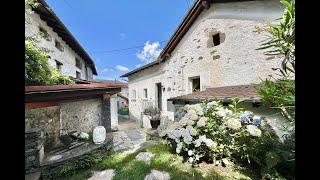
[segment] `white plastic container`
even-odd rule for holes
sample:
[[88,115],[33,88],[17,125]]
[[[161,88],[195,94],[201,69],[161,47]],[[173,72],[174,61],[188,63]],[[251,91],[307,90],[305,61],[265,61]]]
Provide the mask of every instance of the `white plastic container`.
[[106,137],[106,129],[102,126],[98,126],[94,128],[93,133],[93,142],[96,144],[101,144],[105,141]]

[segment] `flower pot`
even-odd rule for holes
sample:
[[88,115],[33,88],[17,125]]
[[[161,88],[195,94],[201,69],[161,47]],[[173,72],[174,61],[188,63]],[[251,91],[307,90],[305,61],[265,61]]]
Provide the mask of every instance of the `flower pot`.
[[157,128],[160,124],[160,120],[150,120],[150,122],[152,129],[157,129]]

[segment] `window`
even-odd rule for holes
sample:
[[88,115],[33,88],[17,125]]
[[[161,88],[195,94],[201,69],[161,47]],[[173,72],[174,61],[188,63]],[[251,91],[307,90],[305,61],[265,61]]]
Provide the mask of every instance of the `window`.
[[132,90],[132,98],[135,99],[136,99],[136,90]]
[[220,33],[217,33],[212,36],[213,41],[213,45],[216,46],[220,44]]
[[81,73],[77,71],[76,72],[76,77],[77,79],[81,79]]
[[148,96],[147,89],[143,89],[143,96],[144,98],[148,98]]
[[48,34],[47,29],[46,31],[43,27],[39,26],[39,31],[41,36],[48,41],[51,41],[52,39],[50,35]]
[[195,92],[200,91],[200,77],[196,77],[198,78],[193,78],[191,79],[192,87],[192,92]]
[[61,72],[61,68],[63,64],[57,60],[55,60],[56,62],[56,67],[59,72]]
[[79,67],[77,68],[82,69],[82,65],[80,60],[77,58],[75,58],[76,63],[76,67]]
[[89,77],[88,72],[88,68],[89,67],[85,66],[85,76],[87,81]]
[[56,40],[55,41],[55,47],[61,51],[62,51],[63,53],[64,49],[60,42]]

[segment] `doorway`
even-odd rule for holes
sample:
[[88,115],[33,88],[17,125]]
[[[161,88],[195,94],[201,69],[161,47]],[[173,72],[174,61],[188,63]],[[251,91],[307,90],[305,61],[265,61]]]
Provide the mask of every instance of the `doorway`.
[[162,110],[162,94],[161,83],[156,83],[156,88],[157,86],[156,90],[157,88],[156,92],[157,90],[156,96],[157,94],[157,108],[160,110]]

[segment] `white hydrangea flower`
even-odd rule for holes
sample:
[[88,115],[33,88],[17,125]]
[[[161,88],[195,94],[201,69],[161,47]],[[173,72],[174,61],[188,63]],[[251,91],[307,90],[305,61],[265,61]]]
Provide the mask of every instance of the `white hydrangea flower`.
[[194,159],[193,157],[190,157],[188,161],[189,163],[193,163]]
[[191,150],[189,150],[188,153],[189,156],[192,156],[193,155],[193,151]]
[[181,136],[181,134],[179,130],[177,129],[176,129],[172,131],[173,136],[177,138],[180,138]]
[[181,149],[177,147],[176,149],[176,153],[179,154],[181,151]]
[[191,109],[187,111],[187,112],[189,116],[194,115],[196,115],[197,114],[195,110]]
[[227,120],[226,124],[228,128],[232,129],[237,130],[241,128],[241,122],[234,118],[231,118]]
[[231,110],[227,109],[226,108],[225,113],[226,118],[228,118],[232,117],[233,113]]
[[185,128],[190,132],[188,133],[192,136],[196,136],[197,135],[197,131],[191,126],[189,125]]
[[186,123],[186,125],[191,125],[191,126],[195,124],[194,120],[189,119]]
[[210,149],[214,144],[215,142],[214,141],[210,139],[206,139],[205,144],[206,142],[206,144]]
[[207,119],[206,117],[201,117],[197,123],[197,126],[200,127],[204,127],[206,125]]
[[219,108],[218,111],[215,112],[215,116],[216,115],[224,119],[226,117],[226,113],[224,108]]
[[201,141],[198,139],[194,141],[195,147],[199,147],[201,145]]
[[181,133],[182,137],[185,137],[190,136],[189,131],[187,129],[183,128],[181,128]]
[[192,137],[190,134],[189,136],[185,136],[183,139],[186,144],[191,144],[192,142]]
[[261,130],[257,127],[253,125],[248,125],[246,126],[248,133],[249,131],[250,135],[258,137],[262,136],[261,135]]
[[206,136],[204,135],[200,136],[199,136],[198,140],[201,142],[205,142],[206,140]]
[[190,120],[194,120],[193,121],[198,119],[198,115],[197,114],[193,114],[190,116]]

